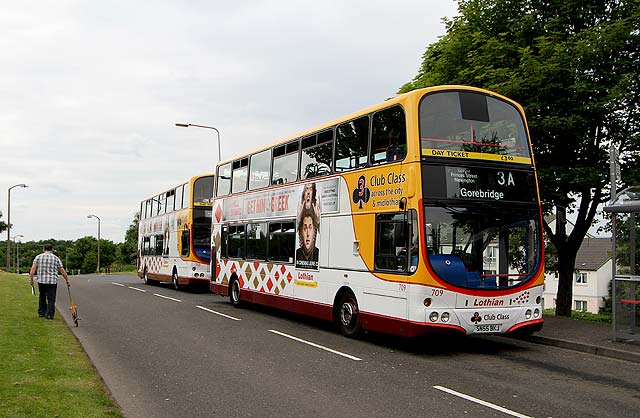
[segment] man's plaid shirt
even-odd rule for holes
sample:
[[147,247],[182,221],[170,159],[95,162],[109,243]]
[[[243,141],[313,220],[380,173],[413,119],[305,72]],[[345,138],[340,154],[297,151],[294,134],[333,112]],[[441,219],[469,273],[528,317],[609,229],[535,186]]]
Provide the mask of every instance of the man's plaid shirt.
[[58,277],[58,271],[63,265],[60,259],[52,253],[45,252],[36,256],[33,262],[33,264],[37,266],[37,279],[38,283],[47,284],[56,284]]

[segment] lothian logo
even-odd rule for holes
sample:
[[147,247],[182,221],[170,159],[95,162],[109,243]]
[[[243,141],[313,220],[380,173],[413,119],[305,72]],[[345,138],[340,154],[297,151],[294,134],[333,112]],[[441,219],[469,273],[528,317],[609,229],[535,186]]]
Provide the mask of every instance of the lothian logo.
[[475,324],[476,324],[482,321],[481,317],[478,312],[475,312],[472,318],[471,317],[471,321]]

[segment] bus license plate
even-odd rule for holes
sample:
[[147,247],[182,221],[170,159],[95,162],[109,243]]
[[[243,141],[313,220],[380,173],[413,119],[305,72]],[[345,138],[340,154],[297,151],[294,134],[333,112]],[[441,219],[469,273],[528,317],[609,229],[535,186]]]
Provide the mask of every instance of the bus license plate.
[[499,332],[501,328],[501,324],[486,324],[482,325],[476,325],[476,327],[475,331],[478,333]]

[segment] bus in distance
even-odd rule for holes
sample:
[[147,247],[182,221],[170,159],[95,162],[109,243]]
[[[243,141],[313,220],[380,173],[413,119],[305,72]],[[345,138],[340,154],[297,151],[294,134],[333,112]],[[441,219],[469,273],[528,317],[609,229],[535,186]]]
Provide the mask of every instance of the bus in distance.
[[193,177],[184,183],[141,201],[138,240],[138,262],[137,267],[138,275],[147,284],[158,282],[169,282],[178,291],[182,286],[201,284],[207,287],[210,277],[209,268],[210,260],[211,210],[214,179],[212,173]]
[[541,212],[535,167],[523,107],[494,92],[466,86],[438,86],[413,91],[217,164],[212,223],[212,292],[227,296],[236,307],[247,301],[334,321],[343,335],[354,337],[367,330],[411,337],[442,331],[475,334],[531,333],[542,328],[542,296],[544,277]]

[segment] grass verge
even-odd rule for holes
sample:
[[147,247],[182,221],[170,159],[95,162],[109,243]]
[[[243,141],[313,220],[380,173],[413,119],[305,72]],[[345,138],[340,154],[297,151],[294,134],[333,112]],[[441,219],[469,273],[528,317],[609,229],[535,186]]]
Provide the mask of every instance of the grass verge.
[[79,417],[122,417],[121,411],[108,395],[102,381],[97,374],[82,348],[59,314],[53,321],[47,321],[37,316],[37,297],[32,295],[27,277],[9,273],[0,273],[0,371],[0,416],[13,417]]
[[[582,320],[596,322],[611,323],[611,317],[608,315],[598,314],[594,314],[589,312],[575,311],[571,311],[571,319]],[[543,316],[555,316],[555,309],[545,309],[543,312]]]

